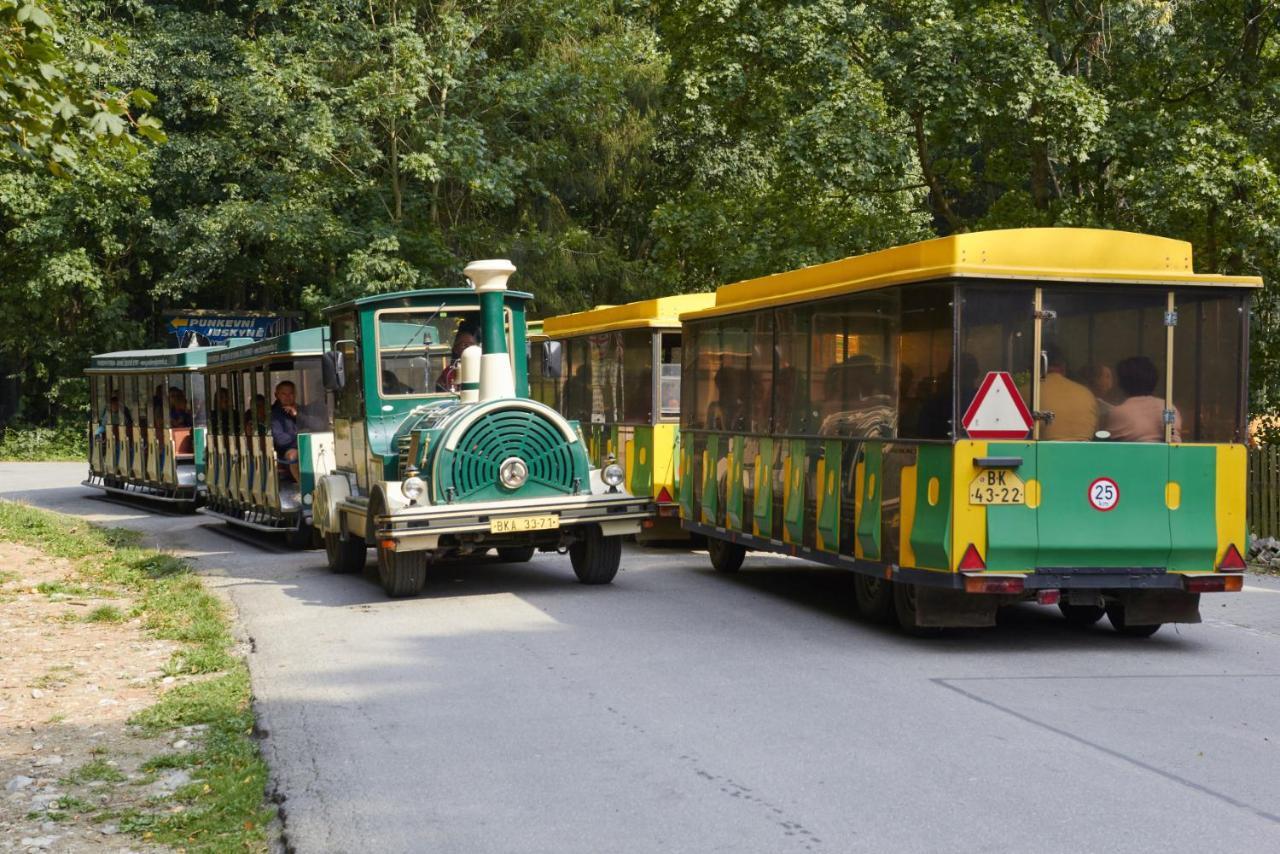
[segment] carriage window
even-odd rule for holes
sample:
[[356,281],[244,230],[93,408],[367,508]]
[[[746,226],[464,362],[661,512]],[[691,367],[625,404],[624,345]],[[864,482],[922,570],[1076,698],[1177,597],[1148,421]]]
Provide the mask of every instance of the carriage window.
[[816,431],[818,419],[809,398],[809,386],[808,381],[814,307],[810,305],[780,308],[776,313],[775,358],[773,394],[773,423],[776,433],[805,434]]
[[971,404],[981,380],[991,371],[1009,372],[1028,409],[1032,400],[1032,372],[1036,363],[1034,355],[1034,289],[1029,286],[1010,288],[991,288],[979,286],[966,286],[961,292],[961,308],[959,357],[961,365],[956,415],[961,418]]
[[178,429],[194,427],[195,423],[195,408],[193,404],[190,383],[192,375],[188,372],[174,373],[168,374],[165,384],[165,396],[164,405],[167,411],[170,426]]
[[1172,401],[1182,420],[1181,440],[1187,442],[1239,442],[1243,440],[1243,429],[1240,423],[1244,389],[1240,371],[1246,357],[1243,352],[1247,296],[1237,291],[1180,291],[1176,293],[1177,323],[1174,333],[1174,382]]
[[808,387],[815,414],[816,432],[821,435],[890,437],[894,433],[896,418],[897,350],[897,292],[883,292],[856,295],[819,304],[813,319],[813,335]]
[[631,424],[649,424],[653,416],[653,332],[647,328],[622,332],[622,364],[623,402],[625,422]]
[[678,418],[680,414],[682,342],[681,332],[662,332],[660,336],[660,375],[659,396],[660,418]]
[[590,423],[591,404],[592,400],[591,389],[590,360],[588,356],[589,346],[586,338],[576,338],[564,342],[562,350],[563,400],[566,417],[585,423]]
[[682,376],[689,379],[689,383],[682,383],[681,392],[681,427],[694,428],[705,428],[705,402],[708,398],[709,387],[709,358],[703,351],[703,343],[707,336],[705,331],[713,328],[710,322],[685,324],[681,356]]
[[453,391],[457,381],[451,374],[457,369],[452,366],[467,346],[481,343],[479,318],[455,307],[446,309],[405,312],[380,312],[378,316],[379,378],[382,395],[388,397],[417,396]]
[[901,310],[899,348],[898,404],[899,408],[898,435],[905,438],[944,439],[952,436],[954,368],[952,364],[953,334],[952,286],[930,284],[900,288]]
[[[1045,287],[1041,307],[1057,315],[1042,322],[1040,410],[1054,412],[1053,420],[1040,426],[1039,438],[1049,440],[1091,440],[1098,429],[1108,430],[1115,441],[1163,442],[1164,438],[1167,333],[1164,321],[1168,292],[1155,288],[1135,289],[1068,287]],[[1181,415],[1173,412],[1174,441],[1180,441]]]
[[[715,326],[715,337],[708,336],[701,341],[704,350],[709,349],[710,363],[710,382],[706,416],[707,425],[710,429],[741,431],[748,429],[755,393],[751,386],[750,365],[754,327],[754,316],[749,316],[721,319]],[[708,339],[715,342],[711,348],[707,348]]]

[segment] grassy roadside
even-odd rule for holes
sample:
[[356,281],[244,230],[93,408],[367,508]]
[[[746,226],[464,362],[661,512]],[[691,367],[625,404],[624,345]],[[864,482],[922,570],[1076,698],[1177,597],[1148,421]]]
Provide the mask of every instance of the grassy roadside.
[[246,663],[236,655],[224,605],[205,588],[186,562],[171,555],[139,547],[137,532],[97,527],[75,517],[47,512],[9,501],[0,501],[0,539],[33,547],[50,556],[70,561],[76,574],[63,590],[39,591],[51,595],[80,593],[128,599],[127,611],[109,604],[96,608],[82,619],[106,623],[137,619],[151,636],[176,643],[177,649],[163,669],[176,680],[156,704],[134,715],[130,722],[142,736],[155,736],[186,727],[198,727],[203,736],[188,743],[189,750],[158,755],[149,761],[145,770],[186,769],[191,782],[142,808],[95,818],[115,820],[121,829],[150,841],[189,851],[265,851],[266,829],[275,811],[265,803],[266,769],[252,736],[253,720]]
[[51,462],[87,460],[87,442],[85,425],[79,421],[61,423],[52,427],[14,423],[0,430],[0,462]]

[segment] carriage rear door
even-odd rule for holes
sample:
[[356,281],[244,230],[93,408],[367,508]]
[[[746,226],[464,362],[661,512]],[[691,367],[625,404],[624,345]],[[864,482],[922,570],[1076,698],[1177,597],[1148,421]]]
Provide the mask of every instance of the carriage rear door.
[[1168,565],[1171,543],[1169,510],[1166,500],[1170,461],[1164,418],[1170,337],[1166,321],[1169,292],[1157,287],[1090,286],[1050,285],[1037,290],[1036,325],[1039,362],[1033,400],[1035,416],[1036,485],[1029,489],[1029,500],[1036,504],[1038,549],[1034,566],[1039,572],[1086,572],[1095,568],[1163,571]]

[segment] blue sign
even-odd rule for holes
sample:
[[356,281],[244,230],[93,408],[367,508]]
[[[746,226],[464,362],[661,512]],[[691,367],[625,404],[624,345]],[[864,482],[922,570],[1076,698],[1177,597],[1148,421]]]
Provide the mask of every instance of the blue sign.
[[176,316],[169,323],[171,333],[176,336],[179,346],[187,346],[193,334],[199,337],[200,343],[215,346],[221,345],[234,338],[258,341],[278,334],[284,318],[277,316],[215,315]]

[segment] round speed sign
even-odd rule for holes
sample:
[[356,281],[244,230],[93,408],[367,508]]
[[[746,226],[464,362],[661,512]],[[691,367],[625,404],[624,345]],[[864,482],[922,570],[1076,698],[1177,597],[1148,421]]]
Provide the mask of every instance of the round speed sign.
[[1110,478],[1102,477],[1093,481],[1088,488],[1088,501],[1095,510],[1104,512],[1112,510],[1118,503],[1120,495],[1117,484]]

